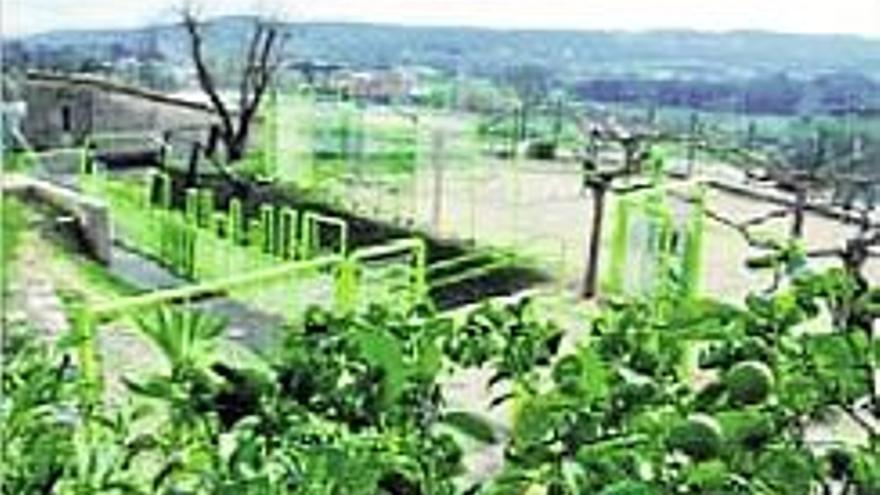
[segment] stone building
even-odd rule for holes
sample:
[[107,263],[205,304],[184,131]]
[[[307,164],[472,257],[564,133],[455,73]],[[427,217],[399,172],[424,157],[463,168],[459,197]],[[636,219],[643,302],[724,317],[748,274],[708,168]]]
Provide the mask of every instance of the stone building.
[[168,130],[187,128],[207,128],[217,117],[209,105],[88,76],[35,72],[29,72],[25,76],[21,93],[26,106],[26,112],[21,126],[23,134],[34,149],[43,149],[68,146],[81,143],[89,134],[149,131],[159,133]]

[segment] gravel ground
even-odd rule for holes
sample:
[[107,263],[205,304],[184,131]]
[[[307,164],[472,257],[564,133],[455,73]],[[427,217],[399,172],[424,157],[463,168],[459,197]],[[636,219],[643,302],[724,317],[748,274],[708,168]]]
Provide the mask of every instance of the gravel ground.
[[[368,183],[349,183],[339,192],[350,208],[371,213],[387,220],[416,225],[443,237],[474,240],[483,246],[513,246],[520,252],[536,256],[540,265],[555,274],[558,285],[573,291],[579,286],[584,269],[586,248],[592,222],[592,199],[589,192],[581,192],[580,176],[575,165],[543,162],[523,162],[515,166],[507,161],[487,159],[482,165],[446,169],[439,175],[432,169],[421,169],[413,178],[383,185],[375,179]],[[747,257],[760,253],[750,249],[740,234],[713,220],[706,220],[705,228],[701,291],[730,301],[740,301],[750,290],[768,286],[772,280],[768,274],[746,271],[744,264]],[[711,188],[706,198],[708,208],[736,221],[746,220],[780,209],[776,205]],[[831,248],[840,246],[845,238],[854,232],[854,228],[816,214],[807,214],[805,221],[805,235],[807,248]],[[784,236],[789,229],[790,219],[778,219],[756,229]],[[868,264],[867,273],[872,280],[880,282],[880,260],[873,259]],[[614,207],[610,204],[605,219],[604,244],[607,249]],[[739,177],[724,169],[717,172],[712,168],[710,176],[736,181]],[[602,250],[602,264],[607,260],[609,249]]]

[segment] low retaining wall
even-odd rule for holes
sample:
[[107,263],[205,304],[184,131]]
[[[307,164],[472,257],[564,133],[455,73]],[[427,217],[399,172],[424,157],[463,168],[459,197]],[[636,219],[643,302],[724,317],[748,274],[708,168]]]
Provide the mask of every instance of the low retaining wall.
[[99,261],[108,265],[111,261],[112,243],[112,234],[109,209],[105,203],[97,199],[46,181],[20,175],[11,175],[3,179],[2,188],[4,194],[13,194],[33,198],[69,213],[75,216],[85,239],[88,244],[87,249]]

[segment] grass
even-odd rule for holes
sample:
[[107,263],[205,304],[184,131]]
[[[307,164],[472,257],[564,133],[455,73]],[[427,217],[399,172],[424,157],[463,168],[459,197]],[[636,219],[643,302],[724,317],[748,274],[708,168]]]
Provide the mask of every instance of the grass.
[[0,259],[2,263],[0,278],[4,292],[12,275],[11,270],[21,238],[21,234],[26,225],[26,221],[24,207],[18,200],[4,197],[0,206],[0,217],[2,217],[2,229],[0,229]]

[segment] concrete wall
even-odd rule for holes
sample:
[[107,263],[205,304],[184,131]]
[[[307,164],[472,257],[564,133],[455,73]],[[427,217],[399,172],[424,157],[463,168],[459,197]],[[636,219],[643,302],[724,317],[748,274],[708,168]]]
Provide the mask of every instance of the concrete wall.
[[77,219],[79,226],[87,244],[88,251],[101,263],[110,264],[112,257],[112,246],[113,236],[109,209],[105,202],[58,185],[45,180],[28,177],[23,175],[12,174],[3,178],[0,188],[4,194],[14,194],[28,196],[74,215]]

